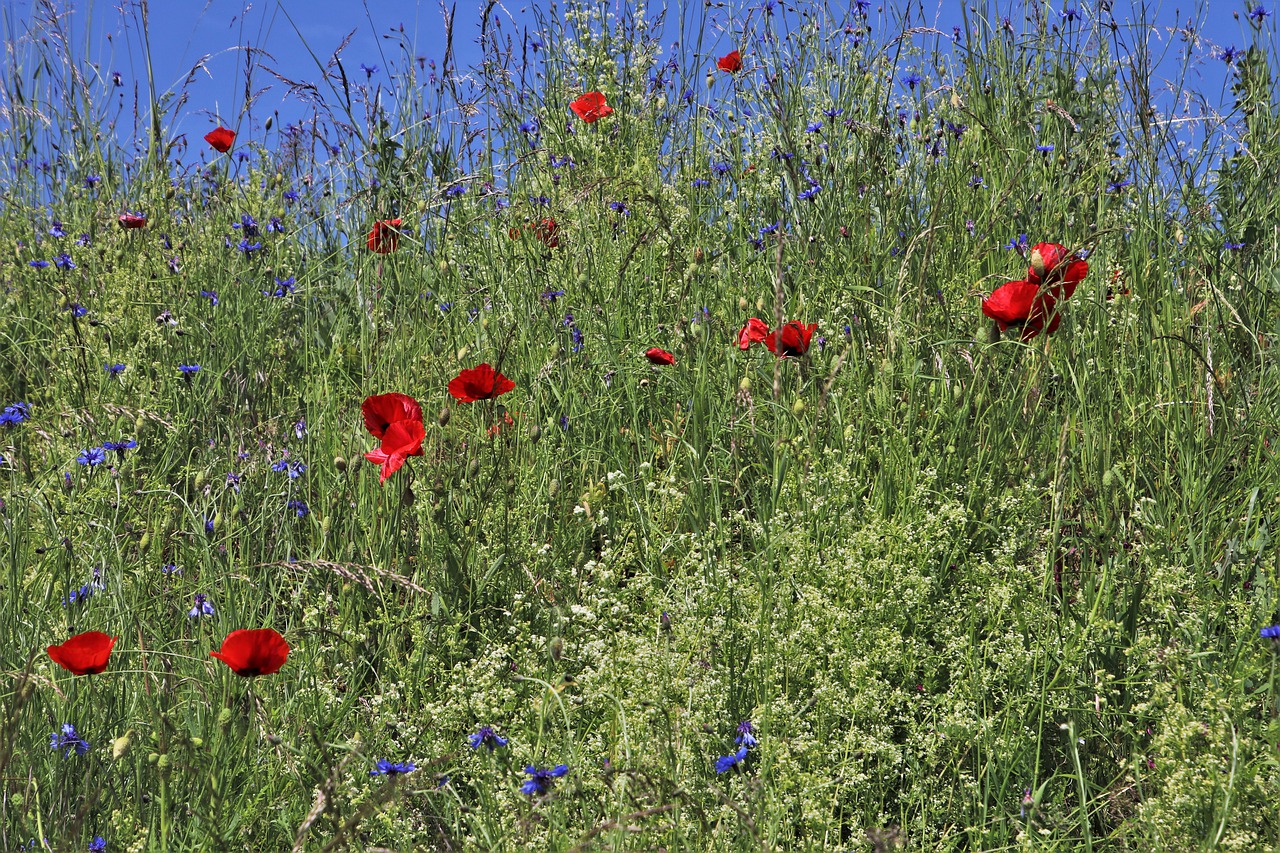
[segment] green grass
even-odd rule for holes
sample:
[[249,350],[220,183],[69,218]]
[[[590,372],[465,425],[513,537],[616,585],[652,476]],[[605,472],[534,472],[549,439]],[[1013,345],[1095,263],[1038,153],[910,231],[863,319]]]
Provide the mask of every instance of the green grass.
[[[825,7],[717,10],[739,39],[670,10],[664,24],[573,3],[534,12],[544,48],[509,47],[499,19],[486,33],[487,65],[427,82],[409,49],[382,59],[404,86],[378,95],[347,68],[315,81],[316,123],[267,129],[246,114],[233,152],[192,168],[170,146],[181,93],[155,93],[140,107],[140,153],[82,129],[113,120],[112,90],[37,19],[29,36],[6,20],[5,104],[0,405],[28,401],[30,420],[0,430],[0,849],[82,850],[98,835],[114,850],[614,850],[1258,850],[1280,845],[1276,654],[1257,633],[1277,619],[1277,555],[1268,529],[1277,506],[1280,302],[1274,176],[1280,168],[1274,31],[1256,28],[1227,94],[1179,89],[1179,112],[1162,109],[1141,22],[1055,24],[979,6],[958,43],[898,12],[866,22]],[[998,335],[979,301],[1029,263],[1006,245],[1020,234],[1087,252],[1090,270],[1052,336]],[[380,487],[359,404],[389,390],[416,396],[426,413],[425,451]],[[274,627],[293,647],[280,673],[242,680],[208,655],[233,628]],[[52,664],[43,648],[91,628],[121,637],[106,673],[76,679]],[[736,347],[748,317],[818,323],[814,346],[800,359]],[[457,405],[445,389],[459,370],[487,360],[517,382],[500,400]],[[399,250],[378,256],[363,247],[374,221],[404,218]],[[605,92],[616,113],[586,126],[566,106],[592,88]],[[570,767],[544,797],[521,794],[525,765]],[[760,741],[735,770],[715,773],[745,719]],[[130,437],[138,447],[95,467],[76,464],[80,451]],[[50,735],[69,721],[92,747],[81,757],[50,748]],[[510,739],[506,748],[471,750],[466,738],[484,724]],[[714,71],[715,57],[740,46],[748,67],[737,77]],[[554,250],[523,226],[550,216],[561,230]],[[242,215],[257,219],[261,250],[240,252]],[[404,777],[370,777],[378,759],[416,762]],[[1183,43],[1186,70],[1214,59],[1211,45]],[[114,221],[126,209],[146,212],[147,228],[125,232]],[[676,366],[654,369],[642,356],[653,345],[673,352]],[[207,594],[217,616],[189,619],[195,593]],[[307,465],[295,480],[271,467],[285,457]],[[76,268],[29,266],[68,251]],[[98,569],[102,589],[67,605]],[[295,293],[264,296],[292,276]]]

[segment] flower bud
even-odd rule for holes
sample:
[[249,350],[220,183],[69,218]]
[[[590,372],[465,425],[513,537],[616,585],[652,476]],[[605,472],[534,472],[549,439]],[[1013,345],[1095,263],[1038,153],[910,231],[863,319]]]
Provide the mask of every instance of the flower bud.
[[441,408],[437,418],[438,425],[443,428],[448,425],[451,417],[450,409],[446,406]]
[[348,466],[348,462],[343,456],[335,456],[333,462],[335,469],[340,473],[346,473]]

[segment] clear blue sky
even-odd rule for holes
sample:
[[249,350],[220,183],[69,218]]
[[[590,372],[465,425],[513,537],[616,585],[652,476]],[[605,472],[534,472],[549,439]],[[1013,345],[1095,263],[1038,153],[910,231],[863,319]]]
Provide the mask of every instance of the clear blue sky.
[[[383,51],[394,49],[383,35],[402,26],[417,55],[440,61],[445,51],[441,6],[438,2],[389,2],[385,0],[267,0],[239,3],[226,0],[151,0],[149,26],[155,77],[162,87],[181,88],[193,66],[208,56],[187,88],[190,97],[170,121],[170,134],[186,133],[192,152],[201,153],[200,137],[220,118],[249,137],[256,133],[240,118],[245,96],[245,46],[266,52],[257,61],[294,80],[317,81],[322,75],[304,43],[324,60],[351,31],[355,33],[342,55],[348,75],[364,76],[359,64],[379,67],[371,82],[389,82]],[[1159,26],[1149,37],[1158,53],[1162,46],[1177,54],[1177,35],[1166,30],[1194,23],[1206,61],[1189,85],[1213,98],[1221,91],[1227,66],[1211,59],[1212,46],[1246,46],[1251,39],[1245,13],[1258,3],[1208,1],[1204,3],[1151,3],[1145,14]],[[137,27],[140,16],[138,0],[122,0],[118,3],[60,0],[74,9],[65,26],[105,74],[120,72],[125,91],[131,91],[135,80],[146,80],[145,56]],[[285,85],[266,73],[255,72],[252,89],[270,88],[258,96],[253,114],[259,123],[278,109],[282,121],[294,120],[303,113],[296,99],[288,97]],[[454,46],[458,66],[465,68],[479,60],[476,41],[482,4],[476,0],[457,0]],[[924,22],[947,32],[962,21],[957,0],[943,0],[926,8]],[[516,34],[535,23],[528,7],[503,3],[494,8]],[[7,0],[9,27],[26,28],[36,0]],[[1053,19],[1069,6],[1092,18],[1096,4],[1080,0],[1054,0],[1046,14]],[[1114,14],[1117,20],[1134,20],[1133,4],[1141,0],[1116,0]],[[1000,2],[1020,29],[1026,5],[1021,2]],[[1275,17],[1266,20],[1266,31],[1275,36]],[[693,7],[703,8],[703,0],[692,0]]]

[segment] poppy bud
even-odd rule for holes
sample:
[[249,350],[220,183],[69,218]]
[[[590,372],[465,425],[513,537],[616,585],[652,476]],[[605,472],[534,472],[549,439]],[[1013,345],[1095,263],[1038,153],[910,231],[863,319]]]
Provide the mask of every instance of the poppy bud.
[[694,262],[699,264],[705,261],[705,251],[701,247],[697,247],[694,251],[693,256]]
[[202,490],[205,484],[206,480],[204,472],[198,472],[194,479],[194,490],[198,491]]
[[530,426],[528,434],[530,439],[533,443],[537,443],[541,439],[542,431],[540,425],[534,424]]
[[451,417],[450,409],[446,406],[441,409],[437,418],[438,425],[443,428],[448,425]]
[[146,421],[143,417],[140,416],[135,419],[134,426],[134,432],[137,434],[141,434],[143,432]]
[[1031,269],[1035,274],[1037,278],[1043,278],[1046,272],[1046,265],[1043,257],[1038,249],[1033,249],[1030,254],[1029,260]]
[[744,376],[739,383],[739,391],[743,393],[750,393],[752,384],[750,377]]
[[557,636],[550,644],[550,655],[553,661],[559,662],[561,660],[563,653],[563,640]]
[[264,130],[268,131],[272,128],[273,124],[273,116],[268,116],[264,124]]
[[400,498],[401,506],[405,508],[409,508],[414,504],[416,497],[411,487],[406,486],[402,493]]
[[797,399],[792,406],[792,412],[794,416],[798,417],[804,414],[807,407],[805,401],[802,399]]
[[114,739],[112,746],[112,759],[117,761],[123,758],[128,752],[130,748],[133,735],[136,733],[131,729],[124,734]]
[[156,764],[160,756],[158,752],[150,752],[147,757],[148,763],[152,764]]
[[467,475],[469,479],[476,477],[480,471],[480,460],[478,459],[472,459],[468,466],[468,470]]
[[340,473],[344,473],[347,471],[348,463],[344,457],[340,456],[335,456],[333,462],[335,469]]
[[762,296],[757,298],[756,305],[756,310],[762,312],[765,308],[765,301]]
[[738,306],[740,311],[746,311],[748,307],[749,303],[745,296],[741,296],[743,297],[739,297]]
[[441,275],[448,275],[450,272],[450,265],[447,259],[439,261],[438,270]]

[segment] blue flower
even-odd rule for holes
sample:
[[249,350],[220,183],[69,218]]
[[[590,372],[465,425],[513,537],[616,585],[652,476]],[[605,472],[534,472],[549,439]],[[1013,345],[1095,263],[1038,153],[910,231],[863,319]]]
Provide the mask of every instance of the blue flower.
[[259,226],[255,219],[249,214],[243,214],[240,223],[233,223],[231,227],[237,229],[241,229],[244,236],[248,238],[259,236]]
[[29,404],[22,402],[18,402],[5,407],[0,413],[0,425],[11,427],[19,425],[30,418],[30,408]]
[[219,303],[219,298],[216,291],[202,290],[200,292],[200,296],[209,300],[211,307],[216,307]]
[[1036,152],[1045,153],[1053,152],[1055,149],[1055,145],[1051,144],[1042,144],[1035,147]]
[[297,499],[292,499],[287,502],[287,509],[293,510],[296,514],[298,518],[305,518],[310,512],[309,508],[305,502]]
[[249,239],[245,238],[240,241],[237,245],[237,249],[244,253],[246,257],[250,256],[253,251],[261,250],[262,245],[260,241],[251,243]]
[[285,229],[282,220],[279,216],[271,216],[265,229],[269,233],[283,233]]
[[812,183],[808,189],[798,194],[798,199],[807,201],[813,199],[822,190],[822,186],[816,183]]
[[300,440],[306,437],[309,433],[305,417],[298,420],[294,425],[294,430],[296,438]]
[[824,123],[815,121],[807,124],[806,129],[806,133],[816,133],[821,131]]
[[1218,59],[1229,65],[1233,63],[1243,52],[1238,50],[1233,46],[1228,46],[1221,51],[1216,57]]
[[207,597],[202,593],[196,593],[194,596],[194,606],[187,614],[189,618],[196,619],[206,616],[211,617],[215,615],[215,609],[212,604],[208,602]]
[[304,472],[308,470],[308,466],[300,460],[290,460],[286,458],[282,458],[272,464],[271,468],[273,472],[280,473],[287,473],[289,479],[293,480],[299,478]]
[[696,178],[691,181],[691,186],[696,187],[704,187],[709,185],[710,181],[704,178]]
[[88,753],[91,745],[78,734],[73,724],[65,722],[61,727],[60,731],[56,731],[51,734],[50,743],[52,750],[65,750],[63,758],[69,758],[73,753],[82,756]]
[[748,752],[748,747],[744,745],[735,753],[718,758],[715,763],[715,769],[718,774],[724,773],[738,765],[746,759]]
[[172,563],[162,564],[162,573],[166,575],[180,575],[183,571],[175,564]]
[[232,489],[238,495],[240,491],[240,484],[243,476],[235,472],[228,472],[226,476],[226,485]]
[[823,110],[823,114],[827,117],[833,119],[841,115],[843,112],[843,108],[830,108]]
[[1073,7],[1066,7],[1060,12],[1061,17],[1067,21],[1073,21],[1080,15],[1077,9]]
[[1114,181],[1108,184],[1106,192],[1119,192],[1133,184],[1133,180],[1126,178],[1120,180]]
[[105,451],[115,451],[122,460],[126,450],[134,449],[138,446],[136,440],[130,439],[121,439],[123,440],[104,442],[102,449]]
[[276,298],[284,298],[296,291],[296,277],[291,276],[285,279],[275,278],[275,286],[274,290],[268,291],[261,291],[264,296]]
[[83,233],[75,240],[75,245],[81,247],[87,247],[91,245],[91,236],[87,233]]
[[552,768],[538,768],[533,765],[526,766],[525,771],[531,778],[525,781],[521,788],[521,792],[529,796],[546,794],[553,778],[560,778],[567,774],[569,767],[563,763]]
[[93,189],[97,183],[101,182],[101,177],[97,175],[88,175],[83,180],[83,186],[87,189]]
[[112,364],[103,364],[104,371],[108,373],[111,378],[116,378],[126,370],[126,365],[122,363],[116,363]]
[[534,134],[538,132],[538,125],[536,121],[526,120],[517,127],[519,131],[526,134]]
[[1015,238],[1013,238],[1003,247],[1007,250],[1015,250],[1021,253],[1025,252],[1028,247],[1028,239],[1026,233],[1020,234]]
[[571,327],[571,336],[572,340],[571,347],[571,351],[575,353],[582,350],[584,336],[580,329],[575,325]]
[[189,379],[201,370],[201,366],[197,364],[180,364],[178,368],[185,377]]
[[1244,242],[1240,242],[1234,243],[1228,240],[1224,242],[1223,249],[1229,251],[1241,250],[1247,244]]
[[481,727],[477,732],[469,736],[468,740],[470,745],[473,749],[477,749],[483,746],[487,746],[491,752],[500,747],[505,747],[508,743],[508,739],[498,735],[492,727],[487,725]]
[[736,744],[750,748],[754,747],[758,744],[758,740],[754,735],[754,731],[753,726],[750,720],[744,720],[738,724],[737,729],[738,736],[734,739]]
[[206,517],[204,524],[204,529],[206,534],[212,536],[215,531],[216,526],[214,517]]
[[67,236],[63,226],[63,223],[57,220],[53,220],[48,233],[55,238],[62,238]]
[[95,466],[104,462],[106,457],[104,448],[100,447],[84,449],[76,458],[76,462],[82,465]]
[[1264,639],[1270,639],[1274,641],[1280,641],[1280,624],[1270,626],[1260,629],[1260,636]]
[[710,169],[714,174],[721,175],[728,173],[730,171],[731,167],[728,162],[720,161],[710,163]]
[[413,761],[395,763],[385,759],[379,759],[376,763],[375,769],[370,771],[370,776],[388,776],[392,777],[413,772],[416,768]]
[[1267,11],[1262,4],[1258,4],[1251,9],[1247,14],[1247,18],[1259,25],[1263,23],[1265,18],[1270,16],[1271,12]]
[[541,298],[543,301],[554,302],[559,297],[564,295],[565,291],[562,289],[558,289],[554,290],[548,289],[541,294]]
[[461,184],[455,184],[445,189],[443,193],[445,197],[451,198],[455,198],[465,194],[467,190],[465,186]]
[[367,65],[363,63],[360,63],[360,69],[366,73],[367,79],[371,78],[373,74],[377,73],[379,70],[379,66],[375,64],[373,65]]
[[913,73],[909,73],[900,78],[902,83],[907,86],[912,90],[921,83],[921,77],[917,74]]
[[36,268],[47,268],[50,264],[47,260],[37,259],[29,262],[29,266]]
[[107,850],[107,843],[102,836],[95,836],[91,841],[87,849],[91,853],[100,853]]
[[610,209],[616,213],[623,216],[630,216],[631,212],[624,202],[618,201],[614,201],[609,204]]

